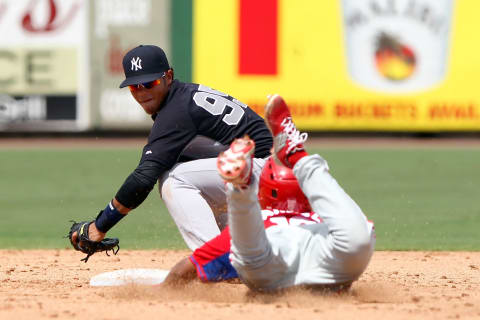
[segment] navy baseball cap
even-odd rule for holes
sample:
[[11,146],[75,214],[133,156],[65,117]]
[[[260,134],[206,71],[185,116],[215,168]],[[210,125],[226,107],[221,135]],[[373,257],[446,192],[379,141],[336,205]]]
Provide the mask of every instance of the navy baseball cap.
[[126,53],[123,59],[123,67],[126,79],[120,84],[120,88],[127,87],[125,86],[149,82],[161,78],[165,72],[170,68],[165,52],[160,47],[153,45],[141,45]]

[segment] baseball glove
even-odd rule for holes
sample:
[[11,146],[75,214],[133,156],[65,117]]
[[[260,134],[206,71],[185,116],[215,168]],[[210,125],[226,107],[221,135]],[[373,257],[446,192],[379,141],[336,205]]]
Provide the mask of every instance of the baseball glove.
[[[97,252],[105,251],[108,257],[109,256],[108,251],[112,251],[116,255],[120,249],[119,244],[119,238],[106,238],[101,241],[93,241],[89,239],[88,231],[91,223],[94,223],[94,221],[87,221],[79,222],[71,221],[73,223],[67,236],[69,238],[72,245],[75,249],[84,253],[88,255],[84,258],[80,260],[86,263],[90,257]],[[73,235],[77,231],[77,235],[75,239],[73,239]]]

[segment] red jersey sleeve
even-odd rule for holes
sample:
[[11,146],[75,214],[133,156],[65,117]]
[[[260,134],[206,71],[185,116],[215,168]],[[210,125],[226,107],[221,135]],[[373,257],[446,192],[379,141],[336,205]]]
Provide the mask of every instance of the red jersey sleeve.
[[199,248],[197,248],[189,258],[196,268],[198,277],[203,281],[220,281],[238,277],[237,273],[230,263],[229,254],[230,256],[230,239],[231,241],[228,225],[218,236],[207,242]]

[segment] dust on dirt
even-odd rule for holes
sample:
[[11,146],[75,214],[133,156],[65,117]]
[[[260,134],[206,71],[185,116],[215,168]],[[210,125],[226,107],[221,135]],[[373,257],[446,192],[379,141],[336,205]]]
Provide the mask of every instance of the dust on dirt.
[[140,268],[169,269],[180,259],[188,255],[189,251],[135,251],[121,250],[118,255],[108,257],[102,254],[96,254],[86,263],[81,262],[82,254],[72,250],[0,250],[0,319],[142,319],[146,318],[169,319],[269,319],[320,319],[476,319],[480,319],[480,252],[376,252],[367,270],[348,292],[343,294],[328,294],[302,289],[293,289],[280,294],[266,295],[252,293],[242,284],[219,283],[207,284],[196,282],[180,289],[133,285],[118,287],[89,287],[89,279],[99,273],[121,269]]
[[[356,281],[349,292],[339,295],[326,294],[297,289],[274,295],[263,295],[253,294],[242,284],[217,283],[213,284],[193,283],[184,288],[173,290],[168,288],[129,285],[121,287],[89,287],[89,281],[92,276],[109,271],[134,268],[150,268],[169,269],[180,259],[188,255],[189,251],[135,251],[121,250],[117,256],[94,255],[86,264],[79,260],[84,256],[70,249],[66,250],[0,250],[0,319],[163,319],[226,319],[233,320],[268,319],[276,320],[291,319],[371,319],[480,319],[480,252],[375,252],[370,265],[360,279]],[[423,140],[405,139],[349,139],[321,138],[309,140],[312,146],[337,147],[398,147],[402,148],[455,147],[480,148],[480,139]],[[146,139],[91,139],[35,139],[0,139],[0,149],[46,148],[142,147]]]

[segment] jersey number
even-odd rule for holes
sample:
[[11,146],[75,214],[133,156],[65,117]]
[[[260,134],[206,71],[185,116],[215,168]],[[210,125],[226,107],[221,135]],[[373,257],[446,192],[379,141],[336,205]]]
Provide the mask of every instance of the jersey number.
[[229,96],[221,92],[200,84],[198,89],[199,91],[194,94],[193,99],[196,104],[200,107],[204,109],[208,112],[213,115],[221,115],[224,111],[227,106],[231,108],[231,111],[225,115],[222,119],[222,121],[229,125],[236,125],[239,123],[245,112],[246,111],[242,110],[248,106],[239,101],[235,99],[231,101],[225,97]]

